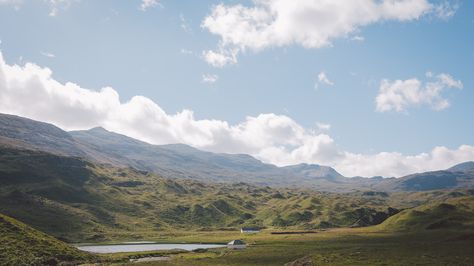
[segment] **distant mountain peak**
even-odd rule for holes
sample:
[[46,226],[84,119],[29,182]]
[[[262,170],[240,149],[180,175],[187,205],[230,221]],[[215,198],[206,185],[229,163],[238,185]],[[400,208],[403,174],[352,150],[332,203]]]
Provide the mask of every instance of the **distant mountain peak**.
[[452,167],[447,169],[447,171],[456,172],[470,171],[474,171],[474,161],[468,161],[456,165]]
[[71,135],[59,128],[51,124],[30,119],[14,115],[4,114],[0,114],[0,136],[2,139],[1,143],[11,146],[24,147],[30,149],[37,149],[58,154],[74,156],[81,156],[85,154],[78,148]]
[[88,131],[95,132],[105,132],[103,133],[108,132],[106,133],[110,132],[104,128],[100,126],[96,127],[95,127],[88,130]]
[[323,166],[316,164],[300,163],[298,164],[285,166],[285,168],[291,169],[290,168],[307,169],[312,169],[316,168],[318,169],[322,167],[324,167]]

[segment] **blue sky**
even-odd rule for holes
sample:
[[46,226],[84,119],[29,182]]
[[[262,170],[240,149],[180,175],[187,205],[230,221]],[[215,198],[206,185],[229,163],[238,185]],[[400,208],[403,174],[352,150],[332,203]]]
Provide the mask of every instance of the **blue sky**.
[[[441,146],[456,154],[461,145],[473,145],[474,125],[472,118],[474,111],[474,3],[470,1],[413,1],[430,6],[407,19],[405,10],[378,11],[371,21],[359,21],[352,11],[367,2],[377,3],[382,1],[354,1],[354,9],[348,10],[335,6],[310,15],[305,28],[291,28],[284,31],[259,32],[254,36],[234,30],[241,24],[219,25],[222,19],[241,4],[239,16],[251,9],[275,9],[288,7],[291,1],[273,0],[274,6],[248,1],[160,1],[144,10],[140,9],[141,1],[58,1],[0,1],[0,48],[6,65],[23,65],[28,62],[53,71],[52,78],[62,84],[72,82],[87,90],[96,91],[110,85],[120,96],[120,102],[125,103],[137,95],[145,96],[170,116],[185,110],[193,110],[193,121],[217,121],[238,127],[247,121],[247,117],[258,117],[262,114],[274,114],[277,118],[286,117],[296,124],[282,129],[298,134],[330,137],[331,153],[374,156],[384,152],[399,153],[403,156],[429,154],[430,161],[418,169],[415,165],[419,161],[411,161],[403,165],[403,171],[381,171],[386,162],[376,169],[353,171],[362,167],[353,161],[339,165],[332,156],[319,156],[326,148],[318,146],[306,156],[292,154],[291,160],[269,153],[275,148],[291,153],[306,145],[306,136],[291,142],[264,139],[270,146],[239,150],[229,146],[216,144],[221,135],[211,134],[212,142],[197,144],[187,137],[153,138],[154,130],[146,134],[117,126],[117,122],[95,120],[79,125],[71,125],[45,111],[37,110],[33,113],[5,107],[3,111],[54,123],[66,129],[78,129],[97,125],[154,143],[183,142],[200,148],[221,152],[245,152],[265,161],[281,164],[304,162],[328,164],[345,173],[397,175],[410,171],[435,168],[433,149]],[[412,79],[419,81],[419,95],[410,98],[397,110],[391,97],[386,103],[386,111],[377,110],[376,98],[381,93],[382,81],[387,80],[387,91],[399,93],[409,85],[403,82]],[[320,41],[319,36],[335,14],[348,14],[355,17],[347,22],[351,29],[341,33],[333,32],[339,27],[330,28],[326,44],[314,43],[308,45],[305,41]],[[205,60],[204,52],[210,50],[225,54],[233,49],[238,50],[234,63],[216,67]],[[446,164],[472,158],[471,152],[451,159]],[[429,85],[441,87],[434,95],[422,93]],[[320,16],[329,9],[327,20],[312,20],[312,16]],[[219,4],[228,14],[213,14]],[[452,83],[440,81],[439,74],[446,74]],[[306,36],[305,29],[315,34],[301,41],[298,36]],[[317,6],[320,1],[305,0],[309,7]],[[215,19],[206,27],[203,22],[208,16]],[[69,119],[88,114],[71,112]],[[282,24],[294,17],[281,15]],[[441,101],[449,101],[449,106],[440,107]],[[327,82],[317,80],[323,72]],[[261,45],[254,40],[263,35]],[[357,162],[371,162],[369,157]],[[317,123],[331,126],[318,128]],[[395,80],[400,80],[399,87],[395,87]],[[224,41],[231,35],[233,41]],[[249,132],[239,137],[245,139]]]

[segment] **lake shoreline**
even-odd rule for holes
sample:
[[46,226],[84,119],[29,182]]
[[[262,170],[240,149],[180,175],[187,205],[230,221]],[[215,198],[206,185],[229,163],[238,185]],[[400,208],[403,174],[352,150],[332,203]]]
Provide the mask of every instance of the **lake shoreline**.
[[90,245],[76,245],[75,247],[79,250],[97,254],[125,253],[135,252],[158,251],[168,251],[177,250],[192,251],[200,249],[205,249],[222,248],[227,246],[224,244],[207,244],[177,243],[131,243],[125,244],[112,244]]

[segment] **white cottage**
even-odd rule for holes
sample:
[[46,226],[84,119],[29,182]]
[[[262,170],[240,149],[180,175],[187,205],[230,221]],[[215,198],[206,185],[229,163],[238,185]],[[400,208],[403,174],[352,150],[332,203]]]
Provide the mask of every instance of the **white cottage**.
[[234,240],[230,242],[227,245],[228,248],[231,249],[245,249],[246,247],[246,243],[241,240]]

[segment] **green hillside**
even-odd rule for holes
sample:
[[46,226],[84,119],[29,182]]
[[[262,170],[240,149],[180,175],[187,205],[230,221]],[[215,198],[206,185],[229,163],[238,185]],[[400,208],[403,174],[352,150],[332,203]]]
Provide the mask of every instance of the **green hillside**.
[[402,231],[415,232],[423,231],[447,229],[452,230],[474,230],[474,197],[470,196],[468,197],[463,197],[448,199],[444,201],[427,204],[417,207],[405,210],[387,219],[384,223],[383,223],[376,227],[383,230]]
[[[0,240],[8,244],[0,247],[1,260],[5,265],[52,264],[61,261],[82,261],[94,258],[67,245],[57,239],[69,242],[96,242],[124,240],[157,240],[165,242],[227,242],[232,239],[242,238],[253,246],[244,252],[210,251],[174,256],[178,265],[240,265],[243,259],[250,265],[273,265],[277,262],[289,262],[308,255],[319,264],[330,262],[341,265],[370,263],[377,264],[387,261],[396,262],[403,256],[403,263],[455,263],[461,258],[469,265],[470,256],[467,250],[472,240],[474,190],[453,190],[391,193],[379,191],[360,191],[342,194],[299,189],[272,188],[241,183],[206,183],[188,179],[168,179],[155,174],[130,168],[119,168],[91,163],[81,158],[60,156],[37,151],[2,148],[0,152],[0,212],[28,224],[31,228],[10,218],[2,216]],[[275,235],[272,231],[310,230],[327,228],[341,228],[309,234]],[[241,235],[238,229],[244,226],[257,226],[269,229],[255,235]],[[105,258],[122,262],[134,254],[125,254]],[[424,244],[424,253],[431,258],[420,257],[414,248]],[[440,237],[445,241],[432,245],[432,240]],[[373,253],[373,247],[378,247],[380,253]],[[44,232],[57,238],[53,238],[35,230]],[[97,260],[104,262],[103,256]]]
[[82,252],[71,246],[43,233],[36,230],[10,217],[0,214],[0,265],[55,265],[62,262],[76,263],[94,259],[94,256],[84,252]]
[[340,194],[291,189],[278,189],[251,185],[243,183],[232,184],[206,183],[184,179],[175,180],[164,178],[154,174],[129,168],[117,168],[92,164],[79,158],[61,156],[35,151],[8,149],[4,148],[0,154],[0,212],[20,220],[42,231],[66,241],[99,241],[121,238],[141,238],[157,235],[164,231],[183,230],[238,229],[243,226],[310,229],[336,227],[365,226],[379,223],[397,211],[384,193],[371,195],[370,193]]

